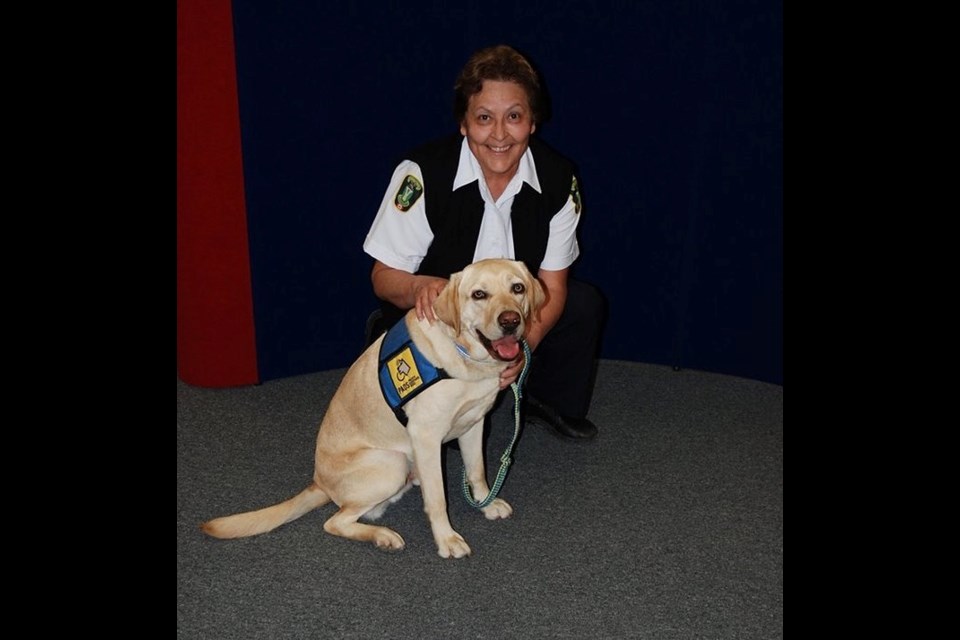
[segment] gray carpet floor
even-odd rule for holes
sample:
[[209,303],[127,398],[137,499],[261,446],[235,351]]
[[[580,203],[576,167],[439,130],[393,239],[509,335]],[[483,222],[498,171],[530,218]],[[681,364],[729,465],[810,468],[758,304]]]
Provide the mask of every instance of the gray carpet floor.
[[[178,381],[177,454],[177,595],[178,639],[381,638],[388,639],[635,638],[751,638],[772,640],[783,637],[783,387],[741,378],[648,364],[601,360],[590,415],[601,433],[590,443],[567,443],[538,425],[525,426],[501,494],[516,510],[509,520],[489,521],[465,502],[459,488],[461,465],[458,451],[444,448],[450,521],[472,546],[473,556],[458,560],[439,558],[415,488],[379,520],[405,537],[406,549],[393,553],[326,534],[321,525],[336,507],[331,504],[262,536],[226,541],[206,537],[198,528],[205,519],[274,504],[299,492],[311,479],[316,429],[345,368],[230,389],[203,389]],[[512,396],[507,396],[491,414],[487,447],[488,479],[493,482],[502,452],[513,434]]]

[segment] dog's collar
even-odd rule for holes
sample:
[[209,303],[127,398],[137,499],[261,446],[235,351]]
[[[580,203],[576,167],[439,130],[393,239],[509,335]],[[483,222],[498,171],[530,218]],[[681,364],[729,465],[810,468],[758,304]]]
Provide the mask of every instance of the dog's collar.
[[384,398],[402,425],[406,426],[408,419],[403,407],[407,402],[424,390],[439,381],[450,377],[444,369],[436,367],[422,354],[413,341],[407,328],[405,319],[401,318],[386,334],[381,345],[379,355],[379,375],[380,387]]
[[465,359],[482,364],[489,364],[490,362],[486,360],[479,360],[473,357],[469,352],[467,348],[463,346],[459,343],[454,340],[454,344],[456,349],[461,356]]

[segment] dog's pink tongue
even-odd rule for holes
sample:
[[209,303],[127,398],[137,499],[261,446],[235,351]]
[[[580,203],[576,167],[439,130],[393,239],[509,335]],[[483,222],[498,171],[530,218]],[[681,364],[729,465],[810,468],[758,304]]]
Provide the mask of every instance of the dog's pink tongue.
[[500,358],[507,361],[511,361],[517,358],[520,352],[520,346],[515,336],[507,336],[496,341],[492,342],[492,346]]

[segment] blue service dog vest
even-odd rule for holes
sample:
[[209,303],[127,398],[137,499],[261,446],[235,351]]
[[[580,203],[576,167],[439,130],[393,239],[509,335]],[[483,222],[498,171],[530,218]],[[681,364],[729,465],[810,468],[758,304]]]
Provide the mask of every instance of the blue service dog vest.
[[402,425],[406,426],[408,418],[402,407],[411,399],[435,383],[450,377],[442,368],[435,367],[418,349],[409,335],[405,319],[401,318],[386,334],[381,345],[379,355],[379,375],[380,387],[384,398]]

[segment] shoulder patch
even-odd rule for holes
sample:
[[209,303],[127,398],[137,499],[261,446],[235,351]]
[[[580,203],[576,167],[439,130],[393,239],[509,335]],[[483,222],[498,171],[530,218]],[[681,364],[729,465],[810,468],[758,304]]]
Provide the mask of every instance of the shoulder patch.
[[394,204],[399,211],[404,212],[409,210],[423,193],[423,187],[419,180],[413,175],[407,175],[404,179],[394,199]]
[[572,198],[575,205],[575,213],[580,214],[582,207],[582,203],[577,178],[574,176],[572,180],[570,191],[570,197]]

